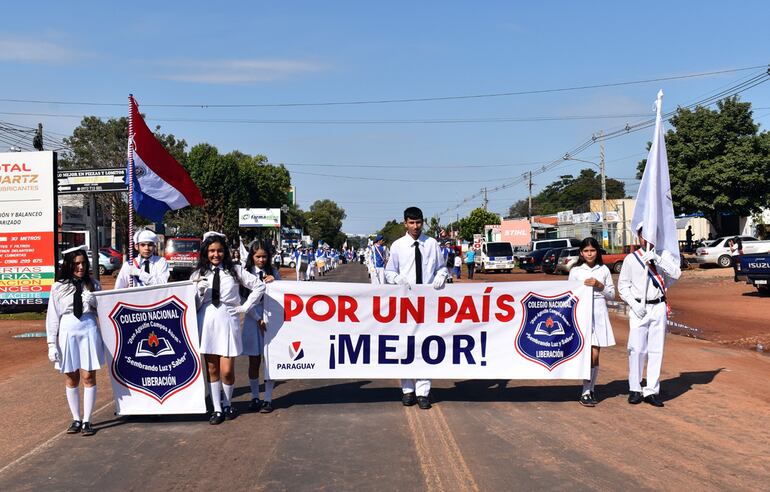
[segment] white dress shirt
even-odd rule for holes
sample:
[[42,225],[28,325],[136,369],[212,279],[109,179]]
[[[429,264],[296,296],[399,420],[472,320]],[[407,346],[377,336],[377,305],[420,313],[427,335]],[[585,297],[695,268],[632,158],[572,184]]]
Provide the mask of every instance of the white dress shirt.
[[448,275],[447,269],[443,261],[439,245],[436,240],[423,234],[416,240],[407,233],[392,244],[388,261],[385,268],[385,278],[387,283],[394,284],[399,275],[406,277],[410,284],[416,284],[415,252],[414,242],[418,242],[422,258],[422,284],[431,284],[437,275]]
[[190,280],[195,280],[201,278],[208,278],[207,287],[202,297],[198,296],[202,305],[211,304],[211,298],[215,268],[220,268],[220,300],[221,304],[232,307],[241,305],[241,299],[238,285],[242,285],[251,291],[243,305],[250,308],[255,302],[259,301],[265,290],[265,284],[256,276],[250,273],[240,265],[234,265],[234,269],[237,274],[239,281],[235,279],[226,271],[220,267],[212,267],[203,275],[197,270],[190,276]]
[[[64,315],[73,314],[74,296],[76,289],[73,283],[68,282],[56,281],[51,288],[46,317],[46,321],[47,343],[55,343],[57,340],[61,319]],[[92,297],[90,303],[83,301],[83,315],[87,314],[96,315],[96,298]],[[94,291],[101,291],[101,285],[92,279],[94,286]],[[84,284],[83,293],[87,290]]]
[[[115,289],[126,288],[130,286],[130,271],[132,265],[141,270],[142,274],[134,279],[134,286],[157,285],[167,283],[170,275],[168,264],[164,258],[153,254],[149,259],[139,257],[135,257],[132,263],[128,261],[124,262],[116,278]],[[145,260],[150,260],[149,273],[144,272],[144,264]]]
[[638,250],[624,259],[618,283],[618,291],[621,298],[628,304],[645,299],[645,291],[647,300],[656,300],[665,295],[665,290],[676,280],[681,276],[681,269],[675,258],[668,251],[663,251],[655,265],[658,273],[665,283],[663,292],[652,282],[644,266],[640,261],[643,254],[643,250]]

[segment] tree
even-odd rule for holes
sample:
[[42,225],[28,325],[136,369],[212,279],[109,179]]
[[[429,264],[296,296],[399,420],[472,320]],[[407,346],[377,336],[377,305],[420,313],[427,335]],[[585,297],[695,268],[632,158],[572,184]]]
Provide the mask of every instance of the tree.
[[440,225],[438,217],[431,217],[428,221],[428,227],[426,231],[426,235],[436,238],[440,237],[440,232],[442,228]]
[[305,213],[306,229],[315,241],[323,241],[336,248],[341,247],[346,238],[345,234],[341,232],[343,220],[346,216],[344,209],[340,208],[334,201],[327,199],[322,200],[318,200],[311,205],[309,211]]
[[462,218],[459,223],[459,232],[461,237],[468,241],[472,240],[474,234],[484,234],[484,225],[500,224],[500,215],[488,211],[483,208],[477,208],[470,212],[468,217]]
[[175,227],[182,233],[199,235],[208,230],[214,230],[222,232],[230,238],[239,237],[238,208],[277,208],[285,204],[290,182],[290,176],[284,166],[269,165],[265,156],[261,155],[251,156],[238,151],[234,151],[223,155],[219,153],[216,147],[206,143],[197,145],[190,150],[184,165],[193,180],[199,188],[205,200],[205,206],[198,208],[187,208],[170,213],[166,216],[168,224]]
[[386,222],[383,228],[377,232],[382,235],[385,240],[386,244],[392,244],[396,240],[401,237],[405,235],[406,231],[403,222],[400,222],[395,219]]
[[[127,149],[128,121],[126,117],[106,119],[106,121],[94,116],[88,116],[83,118],[79,126],[74,129],[71,137],[64,138],[64,142],[71,150],[63,152],[59,159],[59,164],[62,169],[95,168],[112,168],[125,167],[127,162]],[[102,193],[97,195],[97,205],[101,210],[109,212],[115,221],[119,236],[127,239],[128,231],[127,193]],[[154,134],[164,147],[180,162],[184,164],[186,141],[177,139],[174,135],[160,133],[160,126],[156,126]],[[137,216],[136,224],[148,223]]]
[[[508,211],[508,217],[527,217],[529,214],[529,199],[523,199],[518,201],[511,205]],[[533,199],[532,210],[533,215],[537,215],[536,210],[536,204]]]
[[[770,205],[770,134],[766,132],[759,133],[759,126],[754,123],[750,103],[739,102],[739,98],[735,96],[718,102],[716,111],[698,106],[694,110],[679,108],[669,122],[674,128],[665,134],[674,209],[676,213],[702,213],[721,235],[722,228],[719,218],[724,212],[746,217]],[[638,164],[638,177],[642,176],[647,159]]]

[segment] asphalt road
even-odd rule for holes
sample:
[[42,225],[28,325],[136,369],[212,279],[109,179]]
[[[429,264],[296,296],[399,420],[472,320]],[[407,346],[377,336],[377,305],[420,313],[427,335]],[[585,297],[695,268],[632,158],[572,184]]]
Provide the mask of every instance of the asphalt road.
[[[768,358],[702,341],[669,336],[661,390],[667,407],[631,406],[626,401],[626,320],[612,316],[619,345],[603,351],[598,393],[602,403],[593,409],[578,405],[579,381],[435,381],[433,393],[434,407],[427,411],[401,406],[398,381],[313,380],[284,382],[276,387],[272,415],[245,413],[249,398],[245,359],[237,362],[235,404],[244,414],[219,426],[209,425],[205,416],[172,418],[114,418],[109,400],[109,384],[104,376],[100,381],[101,407],[94,418],[98,433],[89,438],[61,434],[69,420],[60,379],[47,376],[26,387],[3,385],[5,426],[14,426],[12,407],[26,417],[46,414],[45,422],[35,423],[40,442],[9,463],[0,464],[0,490],[428,490],[581,490],[637,488],[642,489],[761,489],[769,486],[770,433],[762,422],[768,422],[770,402],[765,386],[770,377]],[[367,281],[365,271],[358,265],[343,266],[319,281]],[[38,407],[23,403],[31,392]]]

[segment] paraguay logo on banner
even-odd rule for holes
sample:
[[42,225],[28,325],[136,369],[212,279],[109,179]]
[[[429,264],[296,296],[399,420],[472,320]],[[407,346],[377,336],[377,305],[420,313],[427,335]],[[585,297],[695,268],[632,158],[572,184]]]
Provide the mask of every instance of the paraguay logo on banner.
[[112,374],[115,380],[129,388],[146,395],[162,404],[169,398],[189,385],[200,375],[201,367],[197,351],[190,345],[189,328],[186,322],[186,311],[190,308],[175,296],[157,303],[146,305],[136,305],[118,302],[109,315],[115,334],[115,355],[112,365]]
[[516,349],[524,358],[546,367],[549,371],[561,364],[573,358],[583,350],[584,340],[579,328],[576,315],[578,300],[572,293],[568,292],[557,296],[548,296],[531,293],[527,294],[521,301],[524,310],[524,314],[516,340]]

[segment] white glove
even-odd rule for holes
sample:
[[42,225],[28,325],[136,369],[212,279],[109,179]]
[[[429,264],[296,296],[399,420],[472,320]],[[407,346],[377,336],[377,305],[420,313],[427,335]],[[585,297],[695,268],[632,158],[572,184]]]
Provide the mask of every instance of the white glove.
[[408,288],[412,288],[408,280],[405,276],[398,274],[394,279],[394,283],[398,285],[404,285],[408,287]]
[[205,292],[208,288],[208,280],[206,277],[202,277],[197,283],[197,288],[199,296],[202,297],[204,296]]
[[135,276],[137,277],[144,282],[145,282],[151,278],[150,274],[141,269],[134,266],[130,266],[130,274],[131,276]]
[[60,360],[60,354],[58,349],[55,343],[48,343],[48,357],[51,362],[59,362]]
[[643,263],[648,263],[652,261],[658,262],[660,258],[656,253],[654,249],[650,249],[650,250],[645,252],[642,256],[642,259],[641,257]]
[[447,277],[447,275],[442,274],[438,274],[434,279],[433,284],[433,288],[436,290],[440,290],[444,288],[446,283]]
[[82,301],[84,306],[87,305],[92,307],[96,307],[97,301],[96,303],[96,298],[91,291],[87,290],[88,289],[83,289],[82,294]]
[[249,306],[242,305],[238,305],[236,306],[231,308],[230,311],[231,313],[240,315],[247,312],[249,308]]
[[646,314],[646,309],[643,304],[635,301],[632,301],[629,305],[629,306],[636,316],[640,319],[644,318]]

